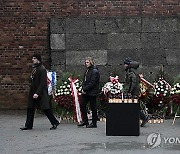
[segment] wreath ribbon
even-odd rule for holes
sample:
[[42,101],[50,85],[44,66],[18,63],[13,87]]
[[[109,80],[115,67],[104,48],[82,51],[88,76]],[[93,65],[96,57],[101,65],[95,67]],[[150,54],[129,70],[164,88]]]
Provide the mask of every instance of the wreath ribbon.
[[118,79],[119,81],[119,77],[118,76],[114,77],[110,76],[110,81],[114,84],[119,82]]
[[74,107],[75,114],[76,116],[76,120],[78,123],[82,122],[82,118],[81,113],[79,99],[79,94],[77,89],[75,85],[75,83],[79,80],[77,79],[72,79],[72,77],[69,77],[68,79],[70,82],[70,87],[72,92]]

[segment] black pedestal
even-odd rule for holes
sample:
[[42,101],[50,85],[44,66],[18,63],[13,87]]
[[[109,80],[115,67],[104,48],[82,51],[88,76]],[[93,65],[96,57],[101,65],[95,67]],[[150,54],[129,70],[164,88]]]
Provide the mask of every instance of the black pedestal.
[[106,117],[106,135],[109,136],[139,136],[140,131],[139,130],[139,116],[140,108],[139,103],[109,103],[107,104]]

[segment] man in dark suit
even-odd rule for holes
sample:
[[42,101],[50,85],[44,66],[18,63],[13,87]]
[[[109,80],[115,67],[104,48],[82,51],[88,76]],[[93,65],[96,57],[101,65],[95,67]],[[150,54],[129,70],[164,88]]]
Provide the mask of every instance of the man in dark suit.
[[46,69],[41,63],[41,55],[37,54],[34,54],[32,59],[33,63],[33,68],[32,73],[30,79],[30,87],[28,99],[27,112],[27,117],[25,125],[26,126],[19,129],[24,130],[31,130],[33,127],[34,116],[36,107],[38,106],[41,110],[42,109],[52,125],[53,126],[49,129],[51,130],[56,129],[59,124],[59,122],[54,116],[49,106],[49,101],[47,83],[47,73]]
[[[97,107],[96,100],[97,96],[99,93],[99,83],[100,77],[98,69],[94,66],[94,62],[92,58],[91,57],[87,57],[85,60],[85,65],[87,69],[84,75],[84,78],[82,86],[82,97],[81,110],[83,119],[83,123],[82,123],[77,126],[85,126],[88,128],[96,128],[97,126]],[[90,106],[92,113],[92,123],[89,125],[87,114],[87,103],[90,102]]]

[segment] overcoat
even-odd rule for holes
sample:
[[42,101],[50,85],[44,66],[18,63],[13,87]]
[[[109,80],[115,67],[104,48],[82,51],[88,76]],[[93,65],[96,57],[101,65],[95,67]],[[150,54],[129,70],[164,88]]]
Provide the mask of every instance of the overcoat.
[[[36,67],[36,69],[30,82],[30,88],[28,98],[28,103],[27,107],[29,108],[33,108],[37,106],[38,107],[43,110],[50,109],[49,103],[49,99],[47,83],[47,72],[45,68],[42,64],[38,64]],[[38,94],[39,97],[37,99],[33,99],[33,95],[35,94]]]
[[97,96],[99,93],[99,85],[100,75],[98,69],[97,70],[96,66],[93,65],[89,67],[86,71],[84,75],[84,79],[82,84],[82,88],[85,93],[87,93],[84,95],[93,96]]
[[134,96],[138,97],[139,96],[140,86],[139,88],[140,81],[139,74],[137,72],[137,68],[139,67],[139,63],[135,61],[134,61],[132,62],[131,62],[129,66],[128,66],[126,70],[125,85],[125,92],[130,93],[134,98]]

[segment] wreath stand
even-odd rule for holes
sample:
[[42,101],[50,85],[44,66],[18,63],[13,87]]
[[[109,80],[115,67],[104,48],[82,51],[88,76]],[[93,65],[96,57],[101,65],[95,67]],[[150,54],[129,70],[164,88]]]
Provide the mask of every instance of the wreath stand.
[[174,125],[176,118],[179,118],[180,116],[180,115],[177,115],[178,112],[180,108],[180,106],[178,106],[173,120],[172,125]]

